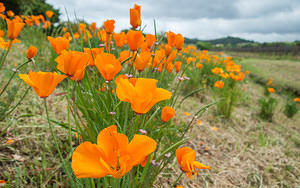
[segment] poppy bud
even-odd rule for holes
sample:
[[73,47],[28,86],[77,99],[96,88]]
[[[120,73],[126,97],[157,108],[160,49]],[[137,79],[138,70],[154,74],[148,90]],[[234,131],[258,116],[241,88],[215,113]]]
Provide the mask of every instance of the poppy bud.
[[171,107],[169,106],[165,106],[162,110],[161,116],[161,120],[164,122],[166,122],[170,120],[170,119],[174,117],[176,111]]
[[30,59],[31,59],[36,56],[37,52],[37,48],[33,46],[30,46],[28,49],[27,54],[27,58]]

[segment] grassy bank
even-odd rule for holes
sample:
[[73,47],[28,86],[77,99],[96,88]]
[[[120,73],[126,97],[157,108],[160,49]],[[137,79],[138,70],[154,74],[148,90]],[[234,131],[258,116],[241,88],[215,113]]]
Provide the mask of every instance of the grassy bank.
[[299,72],[300,68],[300,61],[284,60],[261,59],[253,58],[244,58],[240,59],[239,63],[244,67],[251,72],[251,75],[254,80],[259,83],[264,84],[271,78],[273,79],[274,86],[277,90],[282,92],[289,91],[296,94],[300,95],[300,76]]

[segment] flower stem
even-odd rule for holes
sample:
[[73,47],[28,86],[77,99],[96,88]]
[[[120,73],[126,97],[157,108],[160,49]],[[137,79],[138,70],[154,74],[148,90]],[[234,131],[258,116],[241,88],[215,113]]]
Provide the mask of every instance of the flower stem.
[[171,187],[175,187],[175,186],[177,183],[181,178],[184,173],[185,172],[181,172],[181,174],[180,174],[172,185]]
[[55,143],[56,149],[59,154],[59,156],[61,159],[65,170],[72,184],[73,184],[73,179],[71,175],[72,174],[70,174],[64,159],[61,152],[59,148],[58,142],[53,130],[53,128],[50,122],[49,115],[47,107],[47,102],[45,97],[44,99],[44,105],[46,112],[46,114],[47,118],[50,131],[52,136]]

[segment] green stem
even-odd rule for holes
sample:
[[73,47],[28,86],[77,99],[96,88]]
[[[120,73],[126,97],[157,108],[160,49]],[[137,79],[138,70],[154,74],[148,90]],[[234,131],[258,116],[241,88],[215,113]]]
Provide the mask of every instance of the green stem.
[[1,57],[0,66],[0,71],[2,69],[2,65],[3,66],[7,56],[11,48],[12,44],[12,40],[11,39],[8,47],[8,48],[5,53],[4,56]]
[[72,183],[73,185],[73,180],[69,171],[66,164],[61,152],[59,148],[58,142],[56,136],[55,136],[53,128],[50,122],[49,115],[47,107],[47,102],[45,97],[44,100],[44,105],[45,109],[48,122],[48,125],[52,136],[55,143],[56,149],[59,154],[59,156],[61,159],[65,170],[68,176]]
[[15,70],[7,83],[4,87],[0,94],[0,97],[2,95],[7,88],[10,83],[15,75],[19,69],[28,63],[31,62],[31,59],[27,61],[16,68],[16,72]]
[[181,172],[181,173],[177,178],[173,184],[172,183],[171,187],[175,187],[175,186],[179,180],[180,180],[184,173],[185,172]]

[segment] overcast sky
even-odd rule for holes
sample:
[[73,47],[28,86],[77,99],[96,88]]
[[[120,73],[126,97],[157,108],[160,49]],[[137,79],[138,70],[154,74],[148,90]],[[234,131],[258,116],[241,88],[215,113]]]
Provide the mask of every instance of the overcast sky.
[[74,20],[74,12],[76,12],[76,16],[89,22],[96,22],[99,27],[107,19],[114,19],[116,22],[116,31],[130,27],[129,9],[133,7],[134,3],[141,5],[142,24],[146,26],[145,33],[154,33],[153,24],[153,19],[156,20],[158,31],[171,31],[182,34],[187,37],[202,39],[211,39],[229,36],[236,36],[261,42],[280,41],[289,41],[300,40],[300,0],[147,0],[141,1],[119,0],[45,0],[49,3],[60,9],[62,20],[67,20],[65,8],[67,9],[70,18]]

